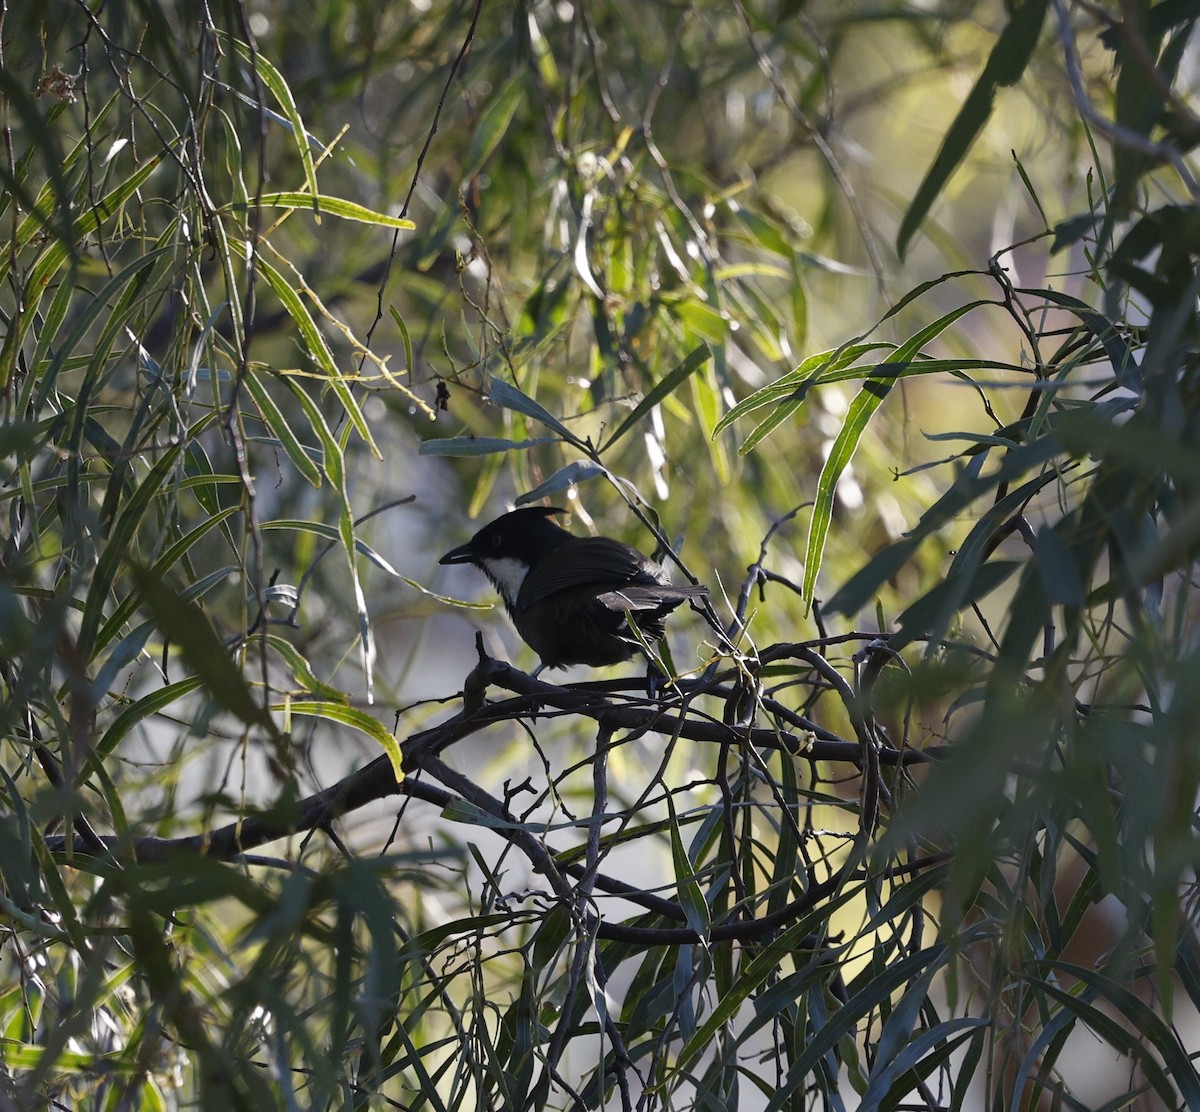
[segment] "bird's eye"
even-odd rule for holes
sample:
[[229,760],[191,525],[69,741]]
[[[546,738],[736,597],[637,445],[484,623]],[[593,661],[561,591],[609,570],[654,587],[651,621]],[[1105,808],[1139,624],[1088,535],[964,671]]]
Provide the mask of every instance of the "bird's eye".
[[492,537],[490,542],[492,547],[497,550],[502,544],[502,537],[497,534]]

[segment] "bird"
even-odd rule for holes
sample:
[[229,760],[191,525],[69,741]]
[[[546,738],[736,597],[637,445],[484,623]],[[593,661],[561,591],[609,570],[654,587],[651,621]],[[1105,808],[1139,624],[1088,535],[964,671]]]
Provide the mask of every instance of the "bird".
[[469,541],[440,557],[440,565],[469,564],[481,569],[495,587],[520,636],[541,658],[538,670],[576,665],[603,666],[624,662],[642,649],[639,637],[630,626],[631,621],[645,642],[659,641],[665,637],[665,618],[682,603],[708,594],[702,585],[675,586],[662,566],[633,547],[610,537],[577,537],[551,519],[567,511],[550,505],[515,509],[484,526]]

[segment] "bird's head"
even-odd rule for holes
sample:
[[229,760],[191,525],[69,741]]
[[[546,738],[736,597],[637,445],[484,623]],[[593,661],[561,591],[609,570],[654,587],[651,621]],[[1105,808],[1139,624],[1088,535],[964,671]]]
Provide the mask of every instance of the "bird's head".
[[477,532],[469,541],[442,556],[438,563],[445,565],[460,563],[472,564],[482,570],[500,593],[508,609],[512,611],[526,575],[562,544],[571,540],[573,536],[552,520],[552,516],[567,512],[559,508],[538,506],[517,509],[496,519]]

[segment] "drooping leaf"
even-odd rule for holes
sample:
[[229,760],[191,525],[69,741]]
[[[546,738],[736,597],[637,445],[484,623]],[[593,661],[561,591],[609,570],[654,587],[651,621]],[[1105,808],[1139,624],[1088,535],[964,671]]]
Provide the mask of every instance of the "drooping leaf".
[[186,600],[148,569],[133,565],[131,571],[144,603],[168,639],[178,646],[186,662],[203,684],[205,690],[221,708],[232,713],[247,725],[265,727],[272,735],[277,731],[274,722],[258,700],[204,612],[196,603]]
[[1022,0],[993,47],[983,71],[944,137],[941,147],[904,215],[897,234],[897,253],[903,259],[912,238],[953,173],[961,163],[991,115],[997,91],[1002,87],[1015,85],[1024,73],[1039,39],[1049,4],[1047,0]]

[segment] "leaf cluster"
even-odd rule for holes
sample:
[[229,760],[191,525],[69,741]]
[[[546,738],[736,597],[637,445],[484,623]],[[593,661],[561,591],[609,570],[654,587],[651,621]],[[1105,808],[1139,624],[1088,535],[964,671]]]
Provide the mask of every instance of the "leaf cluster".
[[[0,944],[5,964],[0,1099],[18,1108],[881,1108],[1197,1107],[1200,1084],[1189,1028],[1200,1011],[1197,923],[1196,605],[1200,239],[1193,157],[1200,117],[1184,83],[1195,5],[902,5],[694,4],[434,5],[148,0],[46,12],[0,7],[0,322],[0,798]],[[622,532],[710,591],[654,650],[661,685],[608,677],[545,683],[491,656],[455,657],[448,614],[477,612],[432,576],[433,555],[479,513],[549,496],[570,501],[580,527]],[[1007,172],[1027,211],[1018,242],[997,251],[955,231],[951,187],[987,164],[984,146],[1021,95],[1033,103],[1053,73],[1055,141],[1087,162],[1082,181],[1019,157]],[[950,68],[972,79],[911,184],[854,166],[879,104],[898,105]],[[1101,1097],[1076,1058],[1082,1040],[1098,1040],[1122,1063],[1122,1081]]]

